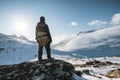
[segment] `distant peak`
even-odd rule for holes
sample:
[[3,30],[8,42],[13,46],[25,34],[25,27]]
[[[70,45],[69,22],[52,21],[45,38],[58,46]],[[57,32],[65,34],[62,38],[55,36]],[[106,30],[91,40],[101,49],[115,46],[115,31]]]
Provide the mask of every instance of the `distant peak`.
[[96,29],[85,31],[80,31],[77,35],[81,34],[82,33],[91,33],[101,29],[104,29],[102,28],[98,29]]
[[9,36],[16,38],[17,38],[17,35],[15,34]]
[[27,40],[28,40],[24,35],[20,35],[18,38],[20,39]]

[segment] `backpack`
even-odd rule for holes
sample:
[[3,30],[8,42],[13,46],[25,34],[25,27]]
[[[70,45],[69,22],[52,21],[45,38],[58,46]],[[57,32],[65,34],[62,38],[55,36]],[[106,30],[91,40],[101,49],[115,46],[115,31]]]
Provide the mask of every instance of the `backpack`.
[[49,40],[47,34],[47,32],[37,32],[37,36],[36,39],[39,45],[42,46],[46,46],[48,44]]

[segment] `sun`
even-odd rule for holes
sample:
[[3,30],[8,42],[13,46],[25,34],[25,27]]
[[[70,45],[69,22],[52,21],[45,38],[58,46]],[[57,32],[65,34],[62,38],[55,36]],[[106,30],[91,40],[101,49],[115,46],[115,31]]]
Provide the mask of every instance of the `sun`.
[[25,32],[27,27],[27,21],[24,17],[18,16],[14,16],[15,21],[14,19],[15,29],[16,29],[19,34],[20,32],[20,34]]

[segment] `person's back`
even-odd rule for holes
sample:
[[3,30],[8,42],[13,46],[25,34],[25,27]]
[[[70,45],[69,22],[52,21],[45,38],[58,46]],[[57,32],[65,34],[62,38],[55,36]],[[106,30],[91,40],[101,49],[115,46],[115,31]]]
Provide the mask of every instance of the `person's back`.
[[37,24],[36,31],[37,32],[41,32],[39,31],[43,32],[47,32],[47,28],[48,28],[47,24],[43,23],[44,22],[40,22]]
[[45,46],[47,53],[48,60],[49,59],[51,59],[50,48],[50,44],[52,41],[51,34],[50,34],[48,26],[45,22],[45,18],[43,17],[44,16],[40,17],[40,22],[37,24],[36,29],[36,39],[39,45],[38,58],[40,62],[42,60],[42,56],[43,52],[42,54],[43,50],[44,45]]

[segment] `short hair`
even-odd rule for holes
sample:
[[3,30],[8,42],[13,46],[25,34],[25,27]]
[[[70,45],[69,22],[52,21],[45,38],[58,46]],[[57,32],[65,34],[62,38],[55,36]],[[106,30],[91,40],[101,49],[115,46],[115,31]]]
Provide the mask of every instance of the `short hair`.
[[43,16],[41,16],[40,19],[41,22],[45,22],[45,17]]

